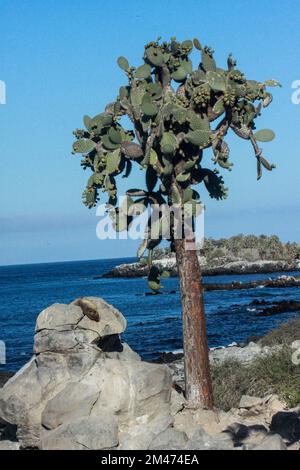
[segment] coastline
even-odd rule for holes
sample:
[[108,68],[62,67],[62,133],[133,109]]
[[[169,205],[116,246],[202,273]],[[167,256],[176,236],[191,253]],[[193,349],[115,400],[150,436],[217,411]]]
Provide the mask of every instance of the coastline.
[[[264,274],[280,272],[300,272],[300,260],[294,260],[288,261],[284,260],[263,260],[251,262],[240,260],[227,263],[216,266],[210,266],[204,262],[203,258],[199,258],[203,276],[233,275],[254,274]],[[95,276],[94,279],[109,278],[135,278],[148,276],[148,267],[138,262],[134,263],[122,264],[117,266],[110,271],[99,276]],[[177,277],[178,273],[177,272],[176,259],[173,257],[168,257],[152,261],[154,265],[160,269],[169,271],[171,277]]]

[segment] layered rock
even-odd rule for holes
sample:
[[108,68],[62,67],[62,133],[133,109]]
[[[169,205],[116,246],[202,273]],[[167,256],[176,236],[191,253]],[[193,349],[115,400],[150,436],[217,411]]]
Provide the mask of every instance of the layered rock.
[[152,421],[156,422],[154,435],[164,430],[164,425],[158,426],[156,419],[163,417],[170,424],[171,373],[167,366],[145,363],[127,344],[121,343],[119,335],[126,329],[126,321],[120,312],[99,298],[84,299],[95,307],[99,316],[99,321],[94,321],[84,314],[82,308],[74,302],[69,305],[56,304],[43,311],[37,319],[34,343],[34,355],[29,363],[7,382],[0,392],[0,416],[5,422],[17,425],[17,435],[22,447],[37,447],[41,449],[99,449],[114,448],[121,444],[120,436],[131,436],[131,431],[142,422],[150,426]]

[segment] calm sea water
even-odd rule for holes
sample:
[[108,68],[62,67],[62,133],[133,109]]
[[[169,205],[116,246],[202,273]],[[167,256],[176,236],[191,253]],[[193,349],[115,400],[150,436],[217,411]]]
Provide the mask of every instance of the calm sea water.
[[[146,279],[93,279],[94,276],[99,275],[111,269],[116,265],[124,262],[135,261],[131,259],[107,260],[42,264],[0,267],[0,340],[5,341],[7,350],[7,364],[0,366],[1,370],[17,370],[31,358],[35,320],[40,311],[54,303],[68,303],[81,296],[100,296],[120,310],[129,322],[123,339],[146,360],[156,359],[159,352],[178,350],[182,347],[180,301],[178,289],[178,278],[164,280],[165,291],[176,290],[176,294],[149,296],[143,295],[147,290]],[[298,289],[275,289],[260,288],[250,290],[209,292],[205,294],[208,336],[210,347],[225,345],[247,339],[251,335],[264,334],[278,324],[300,315],[300,311],[271,317],[255,317],[255,310],[248,305],[255,299],[276,300],[288,300],[297,299]],[[277,277],[280,273],[268,275],[246,275],[238,276],[239,281]],[[206,278],[204,282],[229,282],[233,280],[233,276],[219,276],[211,278]]]

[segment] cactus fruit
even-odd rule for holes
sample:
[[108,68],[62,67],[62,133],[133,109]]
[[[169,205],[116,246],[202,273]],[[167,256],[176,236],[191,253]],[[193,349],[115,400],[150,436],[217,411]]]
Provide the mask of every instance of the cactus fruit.
[[193,40],[194,47],[200,51],[202,50],[202,47],[199,40],[196,38]]

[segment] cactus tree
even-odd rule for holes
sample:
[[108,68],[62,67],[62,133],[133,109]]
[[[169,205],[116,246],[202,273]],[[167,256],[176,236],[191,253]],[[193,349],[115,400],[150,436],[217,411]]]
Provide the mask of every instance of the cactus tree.
[[[225,140],[227,133],[232,130],[238,137],[249,141],[253,148],[259,180],[263,169],[270,171],[275,167],[264,158],[257,142],[269,142],[275,137],[271,130],[255,130],[255,120],[272,101],[272,96],[266,88],[280,85],[275,79],[262,82],[246,79],[245,75],[236,68],[236,61],[229,55],[226,68],[219,68],[214,58],[214,52],[209,46],[202,47],[198,39],[179,42],[173,37],[170,42],[163,42],[159,39],[145,46],[143,62],[139,67],[130,66],[126,57],[119,57],[118,64],[127,77],[127,83],[119,89],[119,93],[115,101],[108,104],[102,113],[94,117],[84,116],[85,130],[75,130],[76,141],[72,151],[83,155],[82,166],[93,171],[83,195],[84,204],[91,209],[99,201],[99,190],[107,192],[109,205],[116,207],[115,227],[119,230],[127,229],[134,217],[117,206],[117,175],[128,177],[134,163],[144,170],[147,189],[134,189],[127,192],[129,204],[133,207],[140,202],[149,207],[154,204],[182,205],[189,202],[196,209],[201,197],[194,187],[202,183],[212,198],[221,199],[226,197],[226,188],[218,168],[230,171],[232,165],[229,161],[229,147]],[[204,406],[210,409],[213,405],[203,300],[201,273],[196,250],[185,250],[185,240],[174,238],[172,229],[168,240],[176,254],[180,282],[183,317],[183,333],[185,360],[186,397],[191,406]],[[147,249],[151,258],[151,250],[158,245],[162,237],[161,232],[158,238],[152,239],[147,237],[138,252],[140,258]],[[149,284],[152,289],[160,289],[160,272],[153,266],[149,273]],[[211,149],[214,169],[206,168],[203,151]],[[200,56],[200,65],[194,70],[190,55],[194,47]],[[132,129],[125,129],[120,121],[123,116],[128,116]]]

